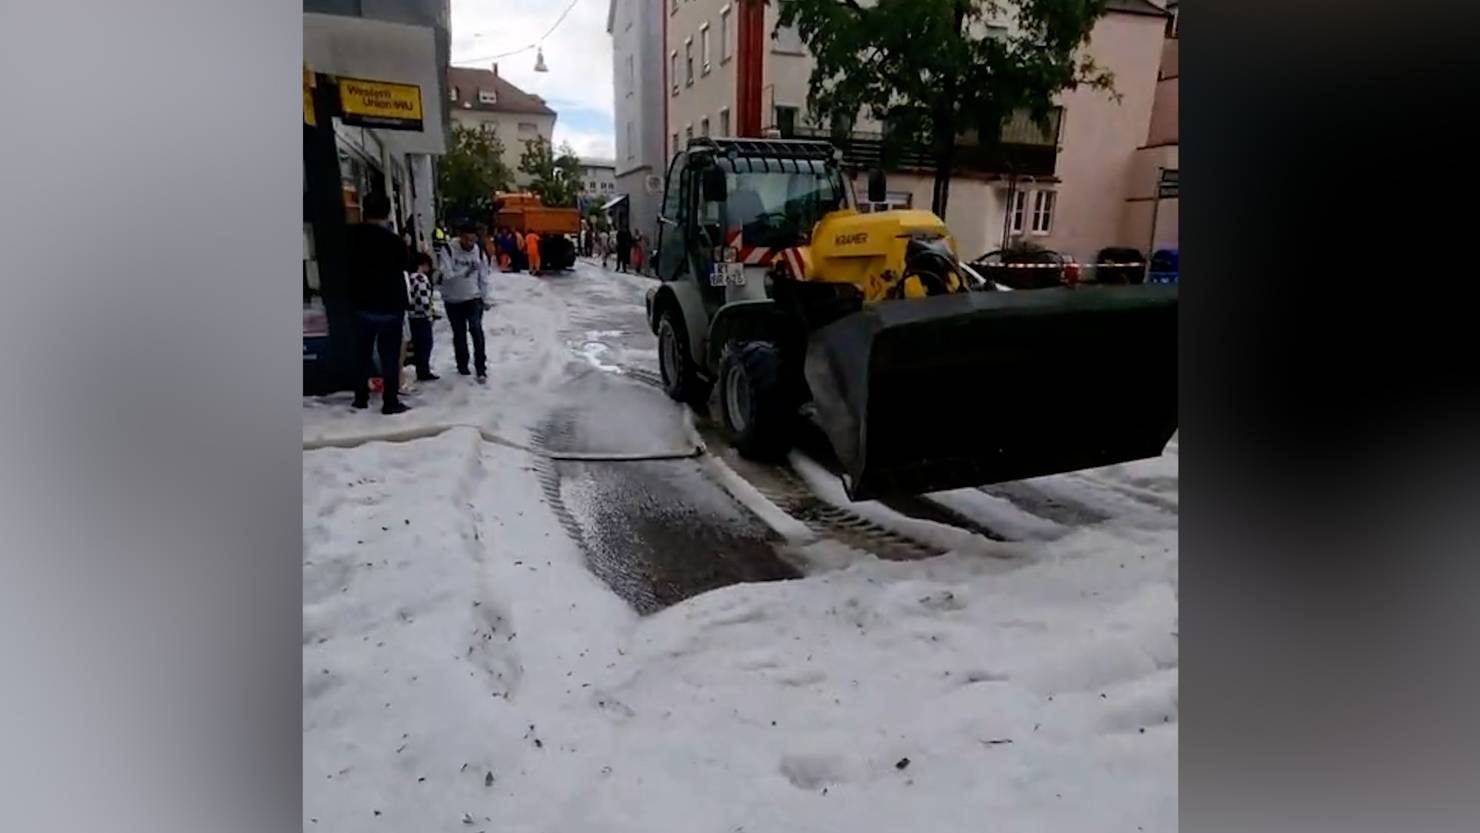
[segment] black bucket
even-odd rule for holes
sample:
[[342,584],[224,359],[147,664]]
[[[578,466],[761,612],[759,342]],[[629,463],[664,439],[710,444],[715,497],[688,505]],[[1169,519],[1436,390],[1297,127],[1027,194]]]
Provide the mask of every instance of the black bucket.
[[851,499],[918,493],[1020,479],[1158,456],[1177,428],[1177,291],[1175,286],[1059,288],[1020,292],[978,292],[878,303],[817,330],[808,341],[805,372],[820,422],[844,468],[844,482]]

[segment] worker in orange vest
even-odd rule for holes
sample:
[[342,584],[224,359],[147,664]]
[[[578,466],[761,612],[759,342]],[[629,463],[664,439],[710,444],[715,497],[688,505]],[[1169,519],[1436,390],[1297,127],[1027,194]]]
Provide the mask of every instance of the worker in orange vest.
[[531,231],[525,234],[524,242],[526,254],[529,266],[528,270],[530,275],[537,276],[540,271],[539,236],[535,231]]

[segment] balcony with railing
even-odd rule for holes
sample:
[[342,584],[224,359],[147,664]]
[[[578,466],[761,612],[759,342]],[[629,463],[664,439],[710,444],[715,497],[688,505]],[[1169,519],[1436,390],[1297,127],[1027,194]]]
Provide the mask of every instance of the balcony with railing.
[[[1062,132],[1063,108],[1057,107],[1050,111],[1046,128],[1040,127],[1024,112],[1017,113],[1002,125],[996,142],[982,142],[974,130],[958,136],[953,165],[957,172],[1011,174],[1019,176],[1050,177],[1054,172]],[[812,138],[829,140],[842,151],[844,166],[856,169],[879,167],[904,171],[932,171],[935,164],[933,149],[922,142],[907,142],[889,152],[886,165],[886,136],[882,131],[836,130],[802,123],[795,108],[770,107],[767,129],[779,132],[782,138]]]

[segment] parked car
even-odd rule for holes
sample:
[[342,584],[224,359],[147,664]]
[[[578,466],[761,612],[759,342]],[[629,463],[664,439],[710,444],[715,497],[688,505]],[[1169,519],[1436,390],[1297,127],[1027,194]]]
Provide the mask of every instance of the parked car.
[[995,250],[968,261],[968,265],[983,277],[1013,289],[1035,289],[1077,283],[1080,277],[1079,264],[1072,257],[1049,249],[1032,246]]
[[1106,247],[1097,252],[1094,274],[1095,282],[1102,284],[1140,284],[1144,282],[1146,273],[1146,258],[1138,249],[1126,247]]

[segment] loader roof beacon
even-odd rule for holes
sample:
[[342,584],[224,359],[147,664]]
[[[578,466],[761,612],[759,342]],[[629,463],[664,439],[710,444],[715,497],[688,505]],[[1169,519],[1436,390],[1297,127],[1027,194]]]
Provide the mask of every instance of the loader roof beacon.
[[[659,342],[660,369],[667,393],[678,401],[705,403],[716,384],[726,432],[743,456],[774,459],[787,452],[800,419],[809,417],[822,428],[837,455],[847,491],[853,499],[972,486],[1159,456],[1177,427],[1176,286],[1107,286],[1010,291],[984,280],[959,259],[946,223],[926,210],[858,212],[838,155],[826,141],[701,138],[674,155],[667,177],[657,264],[661,284],[647,292],[647,318]],[[869,180],[870,203],[885,202],[885,181],[877,171]]]

